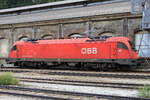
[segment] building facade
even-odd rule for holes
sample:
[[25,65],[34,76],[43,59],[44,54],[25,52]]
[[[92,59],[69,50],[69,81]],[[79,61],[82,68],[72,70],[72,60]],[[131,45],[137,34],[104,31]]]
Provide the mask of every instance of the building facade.
[[[0,16],[0,57],[3,58],[7,57],[10,49],[15,41],[27,39],[34,39],[32,38],[41,39],[63,38],[66,38],[74,36],[82,36],[83,34],[95,36],[106,35],[121,35],[129,37],[133,43],[138,44],[140,34],[146,34],[150,32],[148,30],[144,31],[141,29],[142,15],[141,13],[132,13],[132,9],[133,11],[131,0],[116,0],[99,2],[95,2],[89,3],[84,0],[81,3],[68,5],[57,7],[51,7],[51,6],[45,9],[40,8],[35,10],[29,9],[21,11],[15,11],[6,13],[2,13]],[[148,54],[150,55],[149,51]]]

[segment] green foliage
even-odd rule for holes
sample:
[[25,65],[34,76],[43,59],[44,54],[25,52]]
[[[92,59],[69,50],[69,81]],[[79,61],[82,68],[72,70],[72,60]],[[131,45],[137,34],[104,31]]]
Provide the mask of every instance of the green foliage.
[[19,84],[19,80],[17,80],[17,79],[13,77],[11,73],[5,73],[2,75],[0,75],[0,85],[18,85]]
[[62,0],[0,0],[0,9],[12,8],[17,7],[25,6],[37,4],[45,3],[59,1],[64,1]]
[[138,92],[139,90],[139,96],[147,98],[150,98],[150,86],[144,86],[144,87],[139,89]]

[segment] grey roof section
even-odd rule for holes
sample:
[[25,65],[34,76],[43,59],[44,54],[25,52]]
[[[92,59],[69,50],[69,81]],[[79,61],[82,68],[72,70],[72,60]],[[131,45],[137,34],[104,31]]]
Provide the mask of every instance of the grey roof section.
[[87,0],[66,0],[66,1],[52,2],[43,4],[39,4],[30,6],[19,7],[8,9],[6,9],[0,10],[0,13],[8,13],[12,12],[21,11],[33,9],[35,9],[39,8],[37,9],[41,8],[55,6],[63,5],[67,4],[71,4],[75,3],[89,1]]
[[99,15],[112,14],[124,13],[131,12],[131,2],[129,1],[125,1],[127,2],[119,2],[104,4],[98,4],[85,6],[72,8],[61,9],[55,10],[51,10],[44,12],[31,13],[23,14],[12,16],[1,16],[0,18],[0,22],[1,26],[3,24],[10,24],[21,23],[30,22],[43,21],[59,19],[72,18],[82,17],[91,16]]

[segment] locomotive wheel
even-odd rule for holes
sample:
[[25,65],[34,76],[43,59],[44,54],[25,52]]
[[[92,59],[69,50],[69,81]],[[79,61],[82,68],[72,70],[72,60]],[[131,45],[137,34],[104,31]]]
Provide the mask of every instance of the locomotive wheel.
[[106,63],[102,64],[101,64],[98,69],[100,71],[107,71],[109,69],[107,68],[108,64]]
[[102,63],[104,64],[99,64],[98,69],[100,71],[109,71],[116,70],[117,65],[116,64],[108,63]]
[[72,67],[76,67],[77,65],[77,63],[67,63],[68,66]]

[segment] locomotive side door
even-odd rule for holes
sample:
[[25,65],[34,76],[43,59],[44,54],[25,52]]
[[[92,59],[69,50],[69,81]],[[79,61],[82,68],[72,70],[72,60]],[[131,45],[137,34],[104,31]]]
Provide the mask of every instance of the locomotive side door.
[[117,46],[116,42],[111,42],[110,45],[110,59],[116,59],[117,57],[117,48],[116,44]]
[[17,48],[16,54],[17,58],[21,58],[21,45],[19,45],[15,48]]

